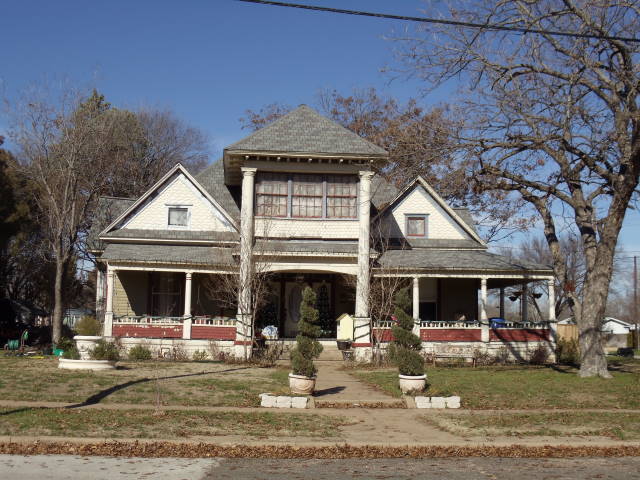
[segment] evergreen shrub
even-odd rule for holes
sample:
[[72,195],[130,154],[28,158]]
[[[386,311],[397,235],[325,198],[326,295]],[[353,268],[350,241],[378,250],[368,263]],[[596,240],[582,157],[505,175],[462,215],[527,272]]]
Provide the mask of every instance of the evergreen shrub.
[[292,349],[291,356],[292,370],[294,375],[300,375],[308,377],[312,377],[316,374],[317,370],[312,360],[318,357],[322,351],[322,345],[316,340],[320,335],[321,331],[319,324],[319,313],[315,306],[316,300],[316,296],[312,288],[306,287],[303,292],[303,297],[300,309],[299,332],[296,338],[296,346]]
[[391,360],[397,365],[401,375],[412,376],[424,375],[424,360],[420,354],[421,348],[422,347],[420,338],[412,333],[414,320],[409,312],[411,308],[411,300],[409,299],[408,287],[399,290],[395,297],[395,304],[394,315],[397,323],[392,328],[393,340],[389,347],[389,352]]

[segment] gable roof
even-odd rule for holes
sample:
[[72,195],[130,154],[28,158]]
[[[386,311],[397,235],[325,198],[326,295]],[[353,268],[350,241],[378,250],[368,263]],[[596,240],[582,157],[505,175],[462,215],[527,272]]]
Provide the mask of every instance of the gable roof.
[[370,142],[319,113],[305,104],[300,106],[267,126],[256,131],[247,137],[225,148],[226,153],[264,152],[300,154],[352,155],[382,157],[386,158],[388,154],[386,150]]
[[239,231],[236,221],[225,210],[196,180],[179,162],[143,195],[132,204],[109,225],[101,232],[101,236],[106,234],[113,229],[130,214],[136,210],[139,206],[143,205],[146,200],[150,198],[152,194],[168,181],[174,174],[179,173],[185,176],[198,190],[206,198],[212,203],[235,229]]
[[224,165],[222,160],[218,160],[210,165],[194,176],[194,177],[207,192],[223,207],[225,211],[239,223],[240,214],[240,210],[237,204],[224,180]]
[[461,214],[467,218],[463,219],[461,215],[454,208],[450,207],[438,193],[420,176],[418,176],[403,189],[400,192],[390,203],[381,210],[377,217],[379,217],[391,208],[403,198],[405,194],[411,191],[418,185],[423,187],[427,192],[450,217],[466,232],[476,241],[482,245],[486,245],[468,221],[472,220],[468,210]]
[[96,252],[104,250],[104,242],[99,237],[100,233],[136,201],[132,198],[126,198],[106,196],[98,197],[97,206],[95,212],[96,216],[87,235],[87,247],[89,251]]

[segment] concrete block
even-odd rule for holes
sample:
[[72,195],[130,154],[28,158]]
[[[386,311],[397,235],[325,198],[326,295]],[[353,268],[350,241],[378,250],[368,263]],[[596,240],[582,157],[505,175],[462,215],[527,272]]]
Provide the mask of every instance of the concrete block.
[[413,399],[415,400],[416,408],[432,408],[432,406],[430,397],[417,396]]
[[305,409],[307,406],[308,401],[307,397],[291,397],[291,408]]
[[266,394],[268,395],[263,394],[262,396],[261,394],[261,405],[262,407],[271,408],[275,408],[276,406],[276,401],[277,397],[270,395]]
[[449,408],[453,408],[455,409],[460,408],[460,397],[458,396],[453,396],[449,397],[445,398],[446,407]]
[[432,397],[430,398],[431,402],[431,408],[444,409],[446,406],[445,398],[443,397]]
[[276,407],[279,408],[291,408],[291,397],[287,396],[279,396],[277,397],[276,398]]

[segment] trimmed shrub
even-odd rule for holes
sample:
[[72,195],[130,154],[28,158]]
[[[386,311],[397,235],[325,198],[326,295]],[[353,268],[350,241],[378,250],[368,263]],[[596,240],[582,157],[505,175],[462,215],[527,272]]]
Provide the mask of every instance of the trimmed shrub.
[[101,335],[102,331],[102,326],[100,322],[93,316],[84,316],[76,323],[75,330],[78,335],[85,336],[97,336]]
[[546,364],[549,358],[550,353],[546,346],[539,344],[531,353],[529,357],[529,363],[533,365],[542,365]]
[[90,358],[93,360],[100,360],[117,361],[120,359],[120,355],[118,347],[115,343],[109,342],[101,338],[96,344],[96,345],[93,349],[89,351]]
[[148,347],[141,345],[136,345],[128,351],[128,359],[134,361],[142,361],[149,360],[153,357],[151,351]]
[[202,350],[195,350],[192,356],[193,361],[205,361],[208,359],[208,355],[206,351]]
[[62,358],[76,360],[80,359],[80,355],[74,341],[66,337],[62,337],[56,346],[58,348],[63,350]]
[[557,362],[563,364],[575,365],[579,365],[580,361],[580,351],[578,341],[577,339],[565,340],[567,339],[559,339],[557,343],[556,350],[556,354]]
[[411,308],[411,302],[408,292],[408,288],[403,288],[396,293],[395,300],[395,307],[394,314],[397,324],[392,327],[393,340],[389,346],[389,354],[391,359],[398,367],[400,375],[413,376],[417,376],[425,374],[424,361],[420,353],[422,347],[420,338],[412,333],[414,320],[409,312]]
[[315,306],[316,300],[316,296],[312,288],[306,287],[303,292],[303,297],[300,308],[299,333],[296,338],[296,345],[291,352],[292,374],[313,377],[317,371],[312,359],[318,357],[322,351],[322,345],[316,340],[320,335],[321,331],[319,324],[319,313]]

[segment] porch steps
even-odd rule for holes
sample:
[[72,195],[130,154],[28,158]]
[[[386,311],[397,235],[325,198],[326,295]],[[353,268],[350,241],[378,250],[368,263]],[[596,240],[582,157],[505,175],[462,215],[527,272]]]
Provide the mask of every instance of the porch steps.
[[[319,340],[323,347],[323,350],[319,358],[315,361],[342,361],[343,357],[342,353],[337,347],[335,340]],[[278,359],[280,361],[290,361],[290,351],[295,345],[295,340],[290,340],[280,340],[283,344],[282,352]]]

